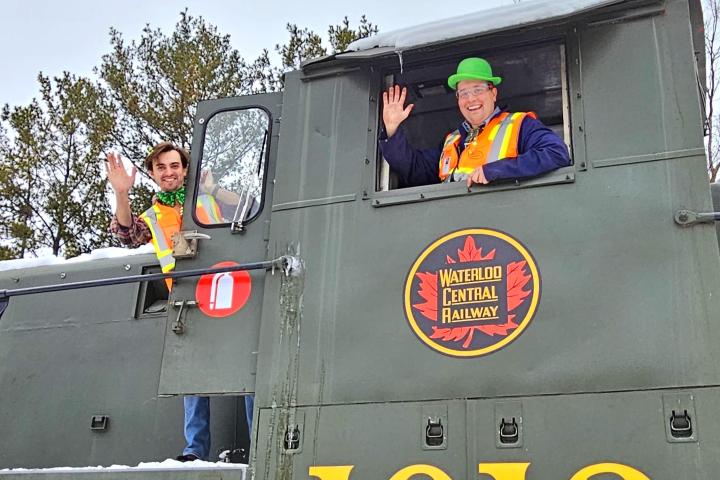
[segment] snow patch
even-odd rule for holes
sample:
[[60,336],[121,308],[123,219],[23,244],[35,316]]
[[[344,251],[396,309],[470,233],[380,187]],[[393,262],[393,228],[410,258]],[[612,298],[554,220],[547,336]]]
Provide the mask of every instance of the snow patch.
[[130,471],[132,472],[154,470],[177,470],[175,469],[190,470],[227,469],[246,469],[248,465],[242,464],[219,462],[209,462],[197,460],[192,462],[182,462],[172,459],[168,459],[161,462],[141,462],[136,466],[116,465],[112,465],[108,467],[99,466],[77,467],[58,467],[38,469],[27,469],[23,468],[11,469],[2,469],[0,472],[13,473],[41,473],[45,472],[62,473],[105,471],[109,470],[118,471]]
[[56,257],[52,255],[35,258],[28,258],[0,261],[0,271],[4,271],[29,268],[51,265],[63,265],[84,262],[101,259],[124,257],[149,253],[153,253],[153,245],[149,243],[138,248],[132,249],[117,247],[111,247],[94,250],[90,253],[84,254],[68,259],[61,257]]

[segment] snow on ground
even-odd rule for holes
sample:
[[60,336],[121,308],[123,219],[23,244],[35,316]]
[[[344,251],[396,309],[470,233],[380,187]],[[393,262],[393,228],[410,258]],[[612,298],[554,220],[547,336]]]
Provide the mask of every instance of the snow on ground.
[[182,462],[172,459],[168,459],[161,462],[142,462],[134,467],[122,465],[114,465],[107,467],[98,466],[78,467],[59,467],[40,469],[26,469],[22,468],[12,469],[1,469],[0,473],[41,473],[46,472],[61,473],[105,471],[107,470],[137,472],[137,471],[156,470],[171,470],[175,469],[192,470],[223,469],[246,469],[248,465],[234,463],[197,461],[189,462]]
[[117,247],[112,247],[95,250],[87,254],[82,254],[69,260],[62,257],[56,257],[52,255],[35,258],[28,258],[0,261],[0,271],[4,271],[28,268],[51,265],[63,265],[89,261],[98,259],[123,257],[142,254],[153,253],[153,245],[149,243],[138,248],[132,249]]

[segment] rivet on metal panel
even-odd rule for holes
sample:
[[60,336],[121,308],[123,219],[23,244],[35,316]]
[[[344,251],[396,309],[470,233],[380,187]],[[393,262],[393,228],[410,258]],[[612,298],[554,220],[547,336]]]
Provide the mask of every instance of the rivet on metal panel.
[[66,274],[65,272],[61,272],[59,275],[59,276],[61,279],[65,279],[67,275]]
[[199,124],[202,125],[205,123],[205,119],[203,118],[199,118],[198,121]]
[[576,98],[578,99],[582,98],[582,94],[579,92],[576,93]]
[[370,164],[370,160],[367,158],[365,158],[365,164],[368,165]]
[[20,282],[20,278],[18,277],[13,277],[12,280],[14,283],[18,283]]
[[124,270],[127,271],[131,270],[131,265],[129,264],[125,264],[124,266]]

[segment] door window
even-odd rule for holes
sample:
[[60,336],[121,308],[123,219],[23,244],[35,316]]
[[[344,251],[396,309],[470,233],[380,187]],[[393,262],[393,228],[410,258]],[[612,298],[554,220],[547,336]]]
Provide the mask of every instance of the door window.
[[248,108],[240,110],[223,111],[216,114],[208,120],[205,132],[196,191],[197,192],[194,216],[197,223],[204,226],[223,225],[233,222],[251,219],[257,215],[262,204],[263,177],[267,147],[269,124],[269,116],[266,111],[260,108]]

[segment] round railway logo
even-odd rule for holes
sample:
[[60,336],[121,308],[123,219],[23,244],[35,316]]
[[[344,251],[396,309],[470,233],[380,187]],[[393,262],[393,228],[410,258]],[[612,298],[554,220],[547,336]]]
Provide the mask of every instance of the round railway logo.
[[450,233],[432,243],[419,256],[408,273],[405,284],[404,307],[407,320],[418,338],[434,350],[454,357],[475,357],[485,355],[504,347],[517,338],[529,324],[536,312],[540,297],[540,275],[532,255],[519,241],[505,233],[493,229],[473,228]]

